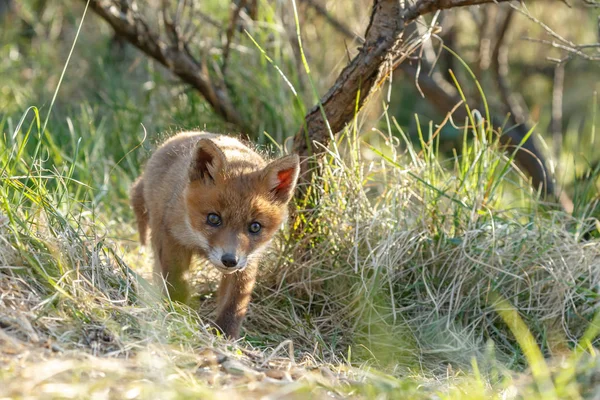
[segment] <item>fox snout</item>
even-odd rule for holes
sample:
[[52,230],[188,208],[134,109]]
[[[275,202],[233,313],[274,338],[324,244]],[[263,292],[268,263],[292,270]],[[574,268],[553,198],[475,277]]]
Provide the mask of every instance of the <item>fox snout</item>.
[[228,251],[216,248],[211,250],[209,254],[209,259],[212,264],[220,271],[225,274],[229,274],[234,272],[241,271],[245,269],[247,265],[247,256],[234,251]]
[[232,268],[236,267],[238,263],[238,259],[235,255],[235,254],[230,253],[226,253],[221,257],[221,261],[224,266],[228,268]]

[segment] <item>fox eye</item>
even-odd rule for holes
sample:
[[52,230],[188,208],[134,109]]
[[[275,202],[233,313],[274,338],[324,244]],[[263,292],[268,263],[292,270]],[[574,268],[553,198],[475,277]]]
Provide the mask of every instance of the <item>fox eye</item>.
[[256,222],[252,222],[249,226],[249,230],[250,232],[255,234],[259,232],[260,231],[262,227],[260,223]]
[[207,216],[207,223],[212,226],[216,227],[221,225],[222,222],[221,217],[216,214],[212,213],[209,213]]

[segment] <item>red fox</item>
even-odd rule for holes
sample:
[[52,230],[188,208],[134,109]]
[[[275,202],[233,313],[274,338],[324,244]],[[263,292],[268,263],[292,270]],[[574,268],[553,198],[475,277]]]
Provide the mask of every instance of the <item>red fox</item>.
[[223,333],[231,338],[238,338],[241,323],[246,313],[254,283],[260,257],[287,216],[288,203],[293,195],[299,172],[299,159],[297,155],[285,156],[268,163],[262,157],[235,138],[203,132],[183,132],[168,140],[151,156],[142,175],[132,185],[130,199],[136,218],[142,246],[146,243],[148,227],[151,232],[155,276],[164,277],[171,300],[187,302],[189,294],[184,276],[189,267],[193,255],[204,257],[223,274],[218,291],[218,308],[215,323]]

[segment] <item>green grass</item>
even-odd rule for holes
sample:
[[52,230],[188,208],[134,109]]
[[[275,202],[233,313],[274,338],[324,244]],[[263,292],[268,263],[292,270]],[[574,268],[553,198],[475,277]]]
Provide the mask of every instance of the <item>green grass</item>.
[[[469,398],[498,396],[510,389],[534,399],[539,390],[548,391],[534,371],[532,383],[515,384],[514,375],[532,363],[531,352],[547,357],[569,354],[587,329],[594,313],[599,275],[594,269],[598,244],[583,240],[571,227],[586,224],[564,214],[538,210],[532,192],[521,191],[526,208],[503,208],[501,190],[489,191],[486,183],[500,176],[504,161],[495,144],[476,140],[453,165],[443,167],[427,152],[419,157],[409,145],[405,155],[392,148],[377,150],[386,158],[372,163],[332,153],[323,166],[319,215],[302,238],[292,242],[286,232],[281,235],[262,274],[245,328],[245,339],[233,345],[209,333],[206,322],[213,308],[214,278],[201,266],[194,285],[202,294],[200,313],[161,300],[147,280],[149,260],[129,238],[133,239],[133,224],[123,227],[120,219],[130,218],[123,205],[109,203],[76,174],[94,170],[76,153],[58,169],[52,161],[61,157],[47,135],[40,135],[36,109],[31,109],[20,129],[4,139],[2,157],[2,306],[6,313],[2,348],[6,364],[2,372],[6,396],[42,395],[76,397],[111,390],[110,395],[148,397],[152,393],[184,397],[233,390],[251,393],[289,391],[300,396],[309,392],[324,396],[327,390],[362,396]],[[554,367],[544,364],[544,369],[569,378],[554,390],[563,399],[587,388],[575,380],[582,376],[562,371],[594,363],[594,357],[573,354],[574,361]],[[219,352],[227,361],[204,368],[208,352]],[[522,315],[518,330],[507,321],[506,311]],[[26,349],[33,354],[24,360],[10,356]],[[355,146],[347,134],[337,148]],[[46,376],[35,371],[53,370],[64,371]],[[285,386],[269,375],[291,380]],[[122,169],[112,169],[113,174],[126,175]],[[496,297],[506,299],[499,308]]]
[[[323,161],[322,174],[313,184],[319,198],[317,217],[305,221],[303,235],[292,235],[288,226],[278,237],[261,272],[241,341],[231,343],[209,331],[217,280],[212,268],[199,263],[191,277],[196,294],[191,308],[166,301],[150,283],[151,251],[139,249],[126,191],[157,142],[180,129],[202,127],[221,132],[228,130],[195,93],[174,83],[168,74],[130,49],[119,59],[112,59],[106,42],[92,39],[109,31],[88,14],[51,114],[48,108],[83,10],[52,6],[41,15],[36,27],[55,39],[34,38],[28,53],[16,27],[4,30],[0,58],[0,74],[6,77],[0,92],[0,398],[168,398],[327,397],[456,399],[503,398],[576,399],[597,397],[597,308],[600,274],[595,206],[597,171],[590,174],[578,199],[582,211],[572,216],[544,206],[498,145],[489,125],[462,132],[461,155],[439,158],[440,136],[430,141],[438,127],[417,116],[413,131],[387,113],[373,123],[371,131],[359,124],[349,126]],[[240,109],[257,127],[255,141],[268,144],[266,132],[280,144],[299,126],[304,104],[312,104],[312,88],[305,86],[297,98],[273,68],[278,65],[296,88],[303,86],[277,10],[266,7],[264,21],[242,35],[230,61],[231,85]],[[327,87],[323,66],[311,71],[311,86]],[[211,2],[217,17],[225,20],[228,14]],[[268,63],[252,39],[272,58]],[[51,115],[46,130],[42,129],[46,115]],[[69,40],[57,40],[59,30]],[[255,113],[260,104],[268,111]],[[315,22],[316,35],[324,35]]]

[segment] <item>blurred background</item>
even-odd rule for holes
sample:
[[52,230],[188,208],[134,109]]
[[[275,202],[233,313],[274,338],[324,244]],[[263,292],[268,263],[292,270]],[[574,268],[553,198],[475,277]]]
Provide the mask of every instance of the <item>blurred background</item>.
[[[538,1],[527,4],[523,11],[513,11],[509,5],[472,7],[446,11],[434,16],[437,28],[430,42],[412,54],[391,77],[391,83],[371,99],[359,120],[364,141],[378,143],[372,128],[385,129],[384,108],[414,141],[418,136],[417,124],[425,131],[431,122],[440,123],[450,110],[423,82],[417,84],[416,72],[421,79],[432,78],[457,96],[451,70],[472,107],[484,109],[475,81],[458,58],[465,61],[481,85],[492,114],[499,123],[512,127],[511,118],[532,127],[551,171],[572,196],[577,182],[600,164],[594,125],[598,108],[597,92],[600,85],[599,47],[599,11],[580,2],[572,4]],[[182,10],[180,28],[189,35],[190,52],[200,58],[208,74],[225,85],[242,120],[244,132],[261,144],[282,143],[298,131],[305,114],[334,82],[339,73],[356,52],[370,17],[371,1],[336,1],[298,0],[297,5],[298,21],[302,34],[302,49],[298,43],[293,7],[285,1],[232,2],[202,1]],[[129,153],[147,135],[149,148],[155,140],[182,129],[204,129],[223,132],[238,132],[243,128],[224,121],[195,89],[190,87],[115,33],[111,27],[90,10],[87,14],[54,106],[48,139],[68,159],[77,145],[86,149],[86,156],[104,166],[93,171],[75,171],[76,175],[95,175],[93,181],[107,183],[111,178],[124,194],[128,181],[106,173],[114,167],[128,177],[137,176],[143,152]],[[4,0],[0,1],[0,126],[3,132],[12,132],[25,109],[35,104],[45,117],[83,15],[85,1]],[[160,37],[169,36],[161,17],[161,2],[138,2],[138,12]],[[451,155],[453,148],[460,148],[462,130],[446,124],[440,134],[440,153]],[[407,38],[425,30],[432,22],[430,17],[407,30]],[[307,57],[310,74],[302,63],[301,49]],[[173,1],[168,11],[172,14],[179,12]],[[442,47],[452,48],[456,56]]]

